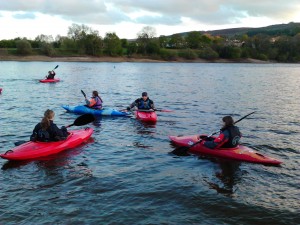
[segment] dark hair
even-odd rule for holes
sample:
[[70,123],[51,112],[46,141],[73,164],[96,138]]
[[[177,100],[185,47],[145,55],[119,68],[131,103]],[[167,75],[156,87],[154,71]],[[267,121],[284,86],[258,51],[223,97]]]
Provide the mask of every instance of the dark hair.
[[100,102],[103,102],[102,98],[99,96],[98,91],[93,91],[92,94],[97,97],[102,101]]
[[222,118],[222,120],[225,124],[225,127],[232,126],[234,125],[234,121],[232,117],[230,116],[226,116]]
[[50,120],[54,115],[54,111],[53,111],[49,109],[48,109],[44,112],[44,116],[41,122],[41,126],[43,130],[47,130],[50,126]]
[[99,95],[97,91],[93,91],[92,94],[95,96],[99,97]]
[[143,96],[148,96],[147,92],[143,92],[142,95]]

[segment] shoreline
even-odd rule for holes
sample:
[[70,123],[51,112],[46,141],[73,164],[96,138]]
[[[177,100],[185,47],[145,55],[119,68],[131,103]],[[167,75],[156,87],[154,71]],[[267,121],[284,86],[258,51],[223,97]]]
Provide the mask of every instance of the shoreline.
[[77,56],[71,57],[58,57],[38,56],[0,56],[0,61],[19,61],[24,62],[31,61],[54,62],[139,62],[162,63],[258,63],[262,64],[277,63],[277,62],[268,61],[264,61],[250,58],[234,60],[225,59],[207,60],[203,59],[199,59],[189,60],[180,58],[173,61],[159,60],[152,59],[146,58],[139,58],[117,57],[110,57],[106,56],[100,57],[80,56],[76,57]]

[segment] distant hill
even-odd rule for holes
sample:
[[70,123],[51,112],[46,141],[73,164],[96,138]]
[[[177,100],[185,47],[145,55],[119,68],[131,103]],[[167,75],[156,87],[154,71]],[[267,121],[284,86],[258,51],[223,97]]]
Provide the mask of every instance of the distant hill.
[[[263,34],[273,36],[285,35],[289,36],[293,36],[300,32],[300,23],[297,23],[291,22],[287,24],[282,24],[272,25],[264,27],[256,28],[247,27],[237,28],[222,29],[218,30],[200,31],[199,32],[203,33],[207,33],[213,36],[226,36],[230,37],[238,35],[242,35],[246,34],[250,37],[259,34]],[[187,32],[183,32],[185,33],[179,33],[180,35],[185,36],[189,33]]]

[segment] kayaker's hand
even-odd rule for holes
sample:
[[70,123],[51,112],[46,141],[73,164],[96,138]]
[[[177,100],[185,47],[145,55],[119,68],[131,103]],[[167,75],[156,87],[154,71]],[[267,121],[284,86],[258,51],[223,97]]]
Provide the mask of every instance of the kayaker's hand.
[[62,131],[66,131],[67,133],[67,128],[64,126],[62,126],[61,129]]

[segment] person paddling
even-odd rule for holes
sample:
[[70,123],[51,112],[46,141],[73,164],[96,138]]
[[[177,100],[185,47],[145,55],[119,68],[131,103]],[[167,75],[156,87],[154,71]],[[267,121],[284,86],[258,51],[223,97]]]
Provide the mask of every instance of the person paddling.
[[212,149],[219,148],[233,148],[237,146],[242,135],[241,134],[238,127],[234,125],[234,121],[232,117],[230,116],[226,116],[222,118],[223,123],[223,127],[220,129],[220,133],[218,137],[214,138],[208,137],[203,136],[205,137],[200,136],[201,139],[203,139],[202,144],[207,147]]
[[54,79],[54,78],[56,74],[53,69],[52,71],[48,71],[48,76],[46,76],[46,79]]
[[151,109],[155,110],[154,103],[148,96],[147,92],[143,92],[142,95],[142,97],[137,99],[128,107],[127,108],[128,111],[132,109],[130,108],[137,107],[138,109],[142,109],[147,110]]
[[44,112],[44,116],[41,122],[36,125],[30,137],[30,141],[35,141],[48,142],[64,140],[68,135],[68,133],[66,127],[62,126],[60,130],[57,126],[54,122],[53,122],[55,114],[53,110],[48,109]]
[[97,109],[102,109],[102,107],[103,101],[99,95],[98,91],[93,91],[92,94],[92,96],[90,100],[89,101],[85,95],[86,106],[90,108]]

